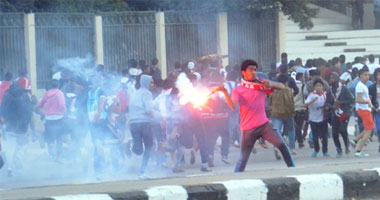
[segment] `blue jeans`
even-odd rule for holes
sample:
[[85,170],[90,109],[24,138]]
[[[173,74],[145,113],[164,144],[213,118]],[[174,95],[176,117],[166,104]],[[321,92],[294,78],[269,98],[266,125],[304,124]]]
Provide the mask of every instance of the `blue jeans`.
[[375,116],[375,120],[376,130],[378,138],[378,142],[380,143],[380,113],[378,114],[373,115]]
[[283,126],[285,126],[285,128],[288,132],[289,147],[290,149],[294,149],[295,147],[295,130],[294,119],[295,118],[291,117],[287,119],[283,119],[272,117],[272,121],[274,129],[276,130],[279,135],[283,135],[281,133]]

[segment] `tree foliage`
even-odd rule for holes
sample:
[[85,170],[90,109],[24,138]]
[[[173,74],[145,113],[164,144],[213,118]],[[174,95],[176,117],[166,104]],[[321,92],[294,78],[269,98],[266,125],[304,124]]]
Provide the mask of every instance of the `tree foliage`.
[[0,9],[4,12],[91,12],[89,13],[98,12],[120,11],[133,10],[143,11],[152,10],[192,10],[212,12],[221,11],[249,11],[255,13],[271,10],[281,11],[293,21],[299,24],[300,27],[308,29],[314,27],[311,18],[316,16],[318,10],[308,7],[308,4],[318,0],[0,0]]

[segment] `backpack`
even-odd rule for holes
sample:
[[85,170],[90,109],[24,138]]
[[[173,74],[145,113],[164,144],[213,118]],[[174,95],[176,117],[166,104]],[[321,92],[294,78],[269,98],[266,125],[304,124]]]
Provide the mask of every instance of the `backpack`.
[[293,117],[295,113],[295,107],[294,100],[291,89],[287,87],[285,88],[287,89],[280,90],[276,90],[272,93],[270,97],[271,101],[271,116],[276,117],[284,119],[291,117]]
[[[88,117],[90,122],[95,122],[95,116],[97,112],[99,106],[100,96],[100,88],[96,88],[95,90],[90,90],[88,94],[87,107],[88,113]],[[103,110],[101,114],[101,119],[104,119],[106,116],[106,112]]]

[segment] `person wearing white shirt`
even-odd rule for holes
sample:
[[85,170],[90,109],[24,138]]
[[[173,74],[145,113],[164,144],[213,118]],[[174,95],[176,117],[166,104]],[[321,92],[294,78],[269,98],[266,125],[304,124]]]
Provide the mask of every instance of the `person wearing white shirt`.
[[[366,66],[367,59],[363,57],[362,58],[358,57],[354,59],[356,60],[355,61],[356,65],[355,63],[352,67],[352,69],[356,68],[360,71],[364,66]],[[359,61],[359,62],[356,61],[360,60]]]
[[376,69],[379,68],[380,68],[380,65],[375,63],[375,58],[373,54],[372,54],[370,55],[369,56],[369,61],[370,63],[368,64],[369,72],[372,76],[373,75]]
[[375,127],[371,111],[372,111],[373,106],[370,100],[368,86],[367,88],[366,84],[370,77],[369,71],[366,67],[359,71],[360,82],[357,85],[355,90],[356,102],[355,107],[357,112],[359,116],[362,120],[363,121],[364,129],[355,139],[350,141],[352,146],[356,149],[356,145],[361,139],[361,142],[355,154],[356,157],[365,157],[369,155],[367,154],[362,153],[362,151],[372,132],[372,131]]
[[312,154],[312,157],[316,157],[320,149],[319,142],[319,138],[323,139],[322,140],[322,151],[324,157],[328,157],[328,129],[327,122],[324,116],[324,113],[326,101],[326,93],[323,89],[323,83],[321,79],[316,79],[313,84],[315,89],[314,92],[310,93],[307,98],[305,102],[304,106],[309,108],[309,119],[313,135],[314,151]]

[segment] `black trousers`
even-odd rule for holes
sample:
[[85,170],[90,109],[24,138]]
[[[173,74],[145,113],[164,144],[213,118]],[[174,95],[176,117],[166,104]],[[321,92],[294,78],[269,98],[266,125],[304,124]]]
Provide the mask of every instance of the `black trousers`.
[[327,153],[328,151],[328,136],[327,121],[322,121],[324,122],[310,122],[311,128],[312,129],[314,148],[315,152],[319,152],[320,150],[319,139],[323,140],[322,141],[322,151],[323,153]]

